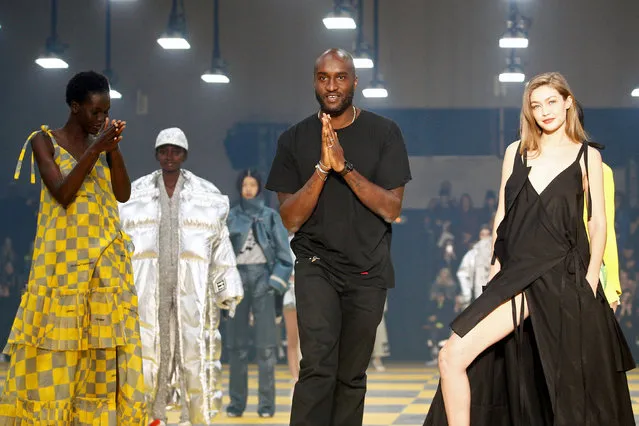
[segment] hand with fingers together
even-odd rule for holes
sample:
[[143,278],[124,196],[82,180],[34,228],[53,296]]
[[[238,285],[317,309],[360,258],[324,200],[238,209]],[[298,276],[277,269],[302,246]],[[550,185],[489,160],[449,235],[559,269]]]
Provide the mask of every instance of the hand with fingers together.
[[329,164],[327,164],[330,168],[339,174],[341,174],[345,167],[345,161],[344,152],[336,132],[333,128],[331,122],[331,117],[324,113],[322,117],[323,129],[323,136],[325,133],[326,147],[329,155]]
[[126,122],[119,120],[112,120],[110,123],[107,117],[102,130],[98,133],[94,147],[99,152],[111,152],[117,150],[119,146],[119,143],[122,139],[122,133],[126,126]]
[[121,136],[123,132],[126,127],[126,121],[120,120],[112,120],[111,124],[115,127],[116,131],[117,139],[117,143],[111,151],[108,152],[114,151],[119,149],[119,144],[122,140],[122,136]]
[[316,167],[316,171],[322,180],[326,181],[331,170],[331,156],[330,152],[331,150],[330,146],[331,146],[330,138],[327,124],[328,122],[324,113],[321,117],[322,125],[322,139],[321,154],[320,159]]

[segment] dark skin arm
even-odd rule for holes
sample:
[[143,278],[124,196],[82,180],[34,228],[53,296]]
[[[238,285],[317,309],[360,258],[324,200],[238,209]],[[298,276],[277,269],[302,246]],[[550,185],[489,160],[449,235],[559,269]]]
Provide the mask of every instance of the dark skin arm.
[[[394,222],[400,215],[404,191],[404,186],[387,190],[369,181],[355,170],[347,174],[344,178],[347,183],[362,203],[372,211],[389,223]],[[343,161],[342,163],[342,171],[343,169]]]
[[301,189],[294,194],[282,193],[278,193],[278,199],[280,203],[280,213],[283,223],[287,230],[293,233],[297,232],[302,225],[306,222],[311,215],[317,204],[319,197],[324,186],[324,181],[316,171]]
[[[353,170],[344,176],[346,182],[361,202],[372,211],[389,223],[394,222],[400,214],[402,205],[404,190],[403,186],[389,190],[383,188],[371,182],[355,170]],[[341,173],[344,169],[345,158],[343,149],[335,132],[330,122],[330,116],[324,114],[322,117],[323,127],[326,137],[323,136],[323,144],[326,143],[329,154],[330,162],[329,166],[337,173]]]
[[[294,194],[282,193],[278,193],[278,199],[280,203],[280,215],[284,225],[288,231],[295,233],[308,219],[317,205],[318,200],[329,172],[330,153],[326,143],[322,142],[321,155],[320,162],[326,173],[316,170],[303,187]],[[323,129],[322,138],[326,134]]]
[[[117,201],[123,203],[129,200],[131,192],[131,182],[126,167],[122,154],[119,149],[119,145],[115,145],[115,149],[107,153],[107,160],[111,173],[111,183],[114,194]],[[118,126],[120,134],[126,125],[126,122],[118,122]]]
[[91,171],[98,159],[101,152],[115,148],[121,139],[119,132],[114,125],[109,125],[101,133],[97,141],[85,151],[73,169],[67,176],[63,176],[58,166],[54,160],[54,147],[49,137],[42,133],[37,134],[31,141],[32,149],[43,182],[57,202],[61,204],[65,209],[72,203],[85,178]]

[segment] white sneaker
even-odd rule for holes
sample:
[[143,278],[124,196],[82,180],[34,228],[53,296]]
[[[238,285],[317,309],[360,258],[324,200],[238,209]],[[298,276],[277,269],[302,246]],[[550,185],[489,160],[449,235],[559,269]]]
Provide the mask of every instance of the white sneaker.
[[382,362],[380,358],[373,358],[372,363],[373,366],[377,372],[384,372],[387,370],[386,369]]

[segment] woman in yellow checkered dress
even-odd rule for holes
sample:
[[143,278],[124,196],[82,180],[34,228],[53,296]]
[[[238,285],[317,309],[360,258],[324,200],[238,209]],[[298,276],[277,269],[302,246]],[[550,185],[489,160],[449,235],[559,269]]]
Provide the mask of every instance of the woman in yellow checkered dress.
[[[40,205],[31,272],[5,351],[11,358],[6,383],[0,398],[0,425],[146,425],[146,409],[137,305],[130,260],[130,241],[120,226],[117,201],[127,201],[130,193],[130,183],[118,145],[124,126],[123,122],[108,123],[109,85],[105,77],[93,72],[84,72],[73,77],[68,84],[66,96],[70,111],[69,119],[63,128],[51,132],[46,126],[29,137],[42,180]],[[16,171],[17,179],[26,146],[25,142]],[[32,156],[31,181],[35,181]],[[89,143],[90,135],[97,135],[95,142]]]

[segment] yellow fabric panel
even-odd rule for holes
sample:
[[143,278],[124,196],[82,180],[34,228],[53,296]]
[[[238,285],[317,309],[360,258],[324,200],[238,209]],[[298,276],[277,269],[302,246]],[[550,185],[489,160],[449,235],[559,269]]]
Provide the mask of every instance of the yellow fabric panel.
[[[605,249],[603,259],[605,278],[602,282],[606,284],[604,290],[608,302],[611,303],[618,301],[622,292],[619,277],[619,263],[615,229],[614,224],[615,218],[614,203],[615,187],[613,173],[611,168],[607,164],[603,163],[604,196],[607,228],[607,236]],[[588,228],[587,210],[585,205],[584,210],[584,222],[586,226],[586,232],[589,233]]]
[[[81,426],[123,425],[144,426],[148,425],[138,314],[131,262],[131,241],[120,228],[118,204],[113,193],[106,155],[102,153],[70,205],[65,209],[55,200],[45,185],[41,186],[40,206],[30,277],[14,322],[5,352],[11,357],[6,383],[0,398],[0,426],[19,424]],[[47,127],[41,129],[50,136],[55,150],[54,159],[64,176],[76,166],[76,159],[56,142]],[[28,140],[21,153],[15,177],[18,177]]]

